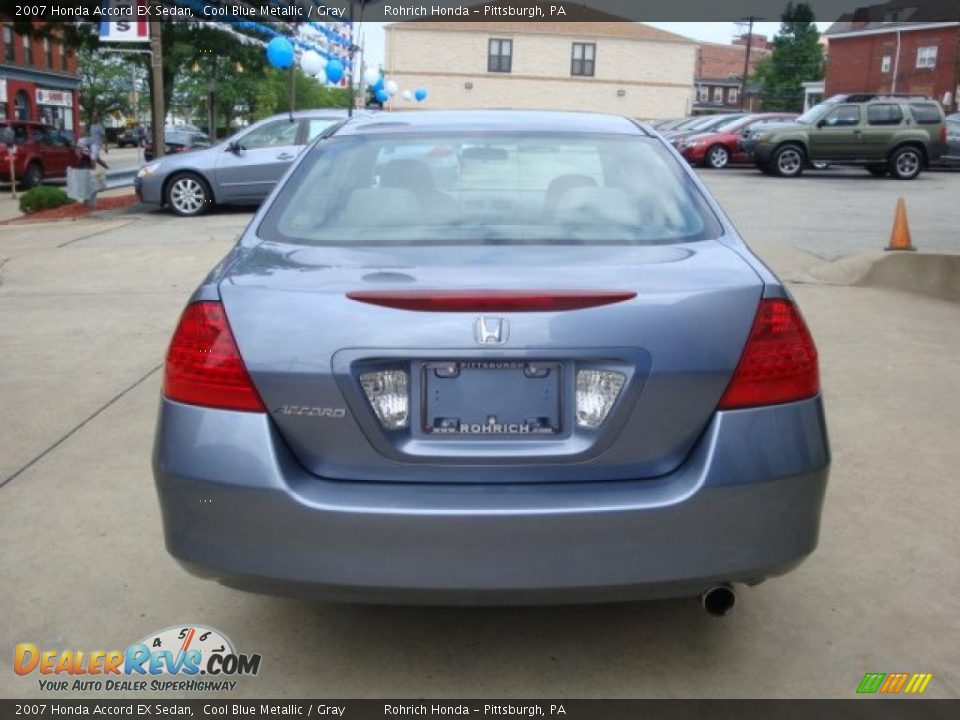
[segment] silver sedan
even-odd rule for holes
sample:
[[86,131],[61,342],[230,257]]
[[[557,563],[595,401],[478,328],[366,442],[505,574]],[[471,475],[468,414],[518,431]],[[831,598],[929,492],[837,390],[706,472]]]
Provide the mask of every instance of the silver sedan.
[[267,196],[303,148],[323,132],[346,118],[346,111],[339,109],[320,109],[283,114],[271,117],[245,128],[226,140],[209,148],[163,157],[142,167],[135,178],[135,188],[141,202],[167,207],[177,215],[188,216],[199,215],[214,204],[257,204]]

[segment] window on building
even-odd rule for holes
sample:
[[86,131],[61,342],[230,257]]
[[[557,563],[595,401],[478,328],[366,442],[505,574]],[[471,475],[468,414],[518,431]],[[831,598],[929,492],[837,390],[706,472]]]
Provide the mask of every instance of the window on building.
[[730,88],[728,92],[728,100],[727,100],[729,104],[736,104],[738,101],[738,88]]
[[32,52],[31,39],[29,35],[22,35],[23,59],[23,64],[32,64]]
[[488,72],[500,72],[509,73],[512,69],[512,40],[508,39],[490,39],[488,47]]
[[60,65],[62,71],[68,71],[68,64],[69,52],[68,47],[64,44],[60,44]]
[[709,102],[709,87],[705,85],[699,85],[697,89],[698,93],[698,101],[704,103]]
[[572,43],[571,75],[576,76],[594,76],[595,72],[595,59],[596,47],[594,43]]
[[45,63],[47,68],[53,68],[53,55],[52,44],[48,38],[44,38],[43,45],[44,51]]
[[4,56],[5,61],[10,62],[14,62],[14,56],[13,33],[12,28],[8,25],[4,25],[3,30]]
[[27,94],[24,90],[20,90],[16,93],[14,101],[15,119],[26,121],[30,120],[30,107],[29,98]]
[[883,56],[881,60],[881,72],[886,73],[890,72],[892,63],[892,59],[891,56]]
[[856,105],[841,105],[829,113],[823,120],[823,124],[828,127],[836,127],[855,126],[860,123],[860,107]]
[[876,104],[874,105],[869,105],[867,109],[867,116],[868,124],[876,126],[877,125],[888,126],[901,124],[903,117],[899,104]]
[[718,103],[723,103],[723,87],[714,87],[712,95],[713,102]]
[[933,68],[936,66],[938,46],[927,46],[918,48],[916,66],[918,68]]

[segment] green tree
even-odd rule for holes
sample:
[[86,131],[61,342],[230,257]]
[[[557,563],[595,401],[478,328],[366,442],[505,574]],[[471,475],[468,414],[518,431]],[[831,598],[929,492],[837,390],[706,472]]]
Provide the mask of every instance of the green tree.
[[802,82],[821,80],[824,74],[824,58],[823,49],[819,42],[820,34],[814,22],[815,16],[810,6],[805,3],[794,4],[790,1],[781,16],[781,27],[773,41],[774,47],[772,54],[757,63],[751,82],[754,87],[759,86],[762,106],[765,111],[779,111],[798,112],[803,110],[804,96]]
[[78,66],[80,77],[80,101],[83,108],[85,122],[89,123],[93,113],[103,115],[115,112],[127,114],[132,110],[130,99],[134,88],[131,68],[126,59],[116,55],[111,55],[88,49],[79,49],[78,54]]

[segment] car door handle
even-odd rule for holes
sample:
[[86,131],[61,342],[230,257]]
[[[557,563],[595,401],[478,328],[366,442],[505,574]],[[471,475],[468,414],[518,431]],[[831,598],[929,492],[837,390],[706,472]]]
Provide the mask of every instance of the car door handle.
[[278,160],[289,160],[294,158],[296,156],[292,153],[285,152],[280,154],[276,156]]

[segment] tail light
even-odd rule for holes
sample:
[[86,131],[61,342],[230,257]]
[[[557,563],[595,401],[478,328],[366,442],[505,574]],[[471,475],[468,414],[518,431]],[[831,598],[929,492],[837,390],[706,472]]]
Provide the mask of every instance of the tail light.
[[215,408],[255,412],[263,412],[265,408],[244,365],[221,303],[205,301],[191,304],[184,310],[170,345],[166,358],[163,393],[168,399],[178,402]]
[[943,144],[947,144],[948,140],[948,134],[946,125],[945,124],[941,126],[940,133],[940,142]]
[[820,390],[817,354],[813,340],[801,315],[793,303],[782,299],[765,299],[760,302],[758,311],[737,368],[719,404],[719,409],[724,410],[797,401],[816,395]]

